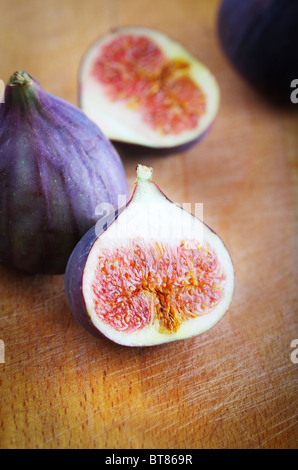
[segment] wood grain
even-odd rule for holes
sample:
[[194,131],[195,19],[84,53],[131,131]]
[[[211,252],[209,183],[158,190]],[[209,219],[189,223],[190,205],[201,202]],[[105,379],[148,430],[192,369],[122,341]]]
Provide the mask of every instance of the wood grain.
[[204,219],[223,239],[231,252],[236,272],[236,290],[230,312],[211,330],[193,339],[146,349],[129,349],[93,338],[76,323],[68,307],[64,293],[63,276],[26,276],[0,267],[0,298],[1,306],[0,337],[5,343],[5,363],[0,365],[1,408],[0,423],[0,447],[6,448],[297,448],[297,365],[290,362],[291,340],[298,338],[297,317],[297,185],[298,124],[297,115],[275,109],[266,103],[237,76],[226,60],[217,42],[215,22],[218,1],[172,0],[85,0],[49,0],[45,3],[37,0],[1,1],[0,40],[1,47],[0,78],[6,81],[15,70],[24,69],[37,79],[46,90],[77,104],[77,72],[82,55],[93,41],[112,27],[137,24],[159,29],[176,38],[209,67],[218,79],[221,90],[220,111],[212,129],[205,139],[187,151],[165,157],[149,155],[123,158],[131,191],[134,183],[136,163],[154,166],[156,183],[176,202],[204,202]]

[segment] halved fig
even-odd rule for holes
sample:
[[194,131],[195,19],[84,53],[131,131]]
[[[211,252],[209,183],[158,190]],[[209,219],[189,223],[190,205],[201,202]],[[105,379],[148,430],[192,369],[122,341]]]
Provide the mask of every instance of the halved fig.
[[220,238],[200,220],[169,200],[152,181],[152,169],[138,164],[136,186],[132,197],[128,203],[120,212],[108,216],[100,220],[98,225],[89,231],[74,249],[67,266],[65,278],[65,288],[69,304],[75,317],[88,331],[96,336],[103,335],[112,341],[125,346],[150,346],[190,337],[200,334],[215,325],[229,308],[234,288],[234,269],[229,253]]
[[219,89],[216,81],[211,72],[182,46],[161,32],[141,27],[124,27],[113,32],[97,40],[84,56],[80,72],[80,105],[87,116],[97,123],[108,138],[114,141],[159,149],[180,147],[195,142],[209,127],[215,118],[219,104]]

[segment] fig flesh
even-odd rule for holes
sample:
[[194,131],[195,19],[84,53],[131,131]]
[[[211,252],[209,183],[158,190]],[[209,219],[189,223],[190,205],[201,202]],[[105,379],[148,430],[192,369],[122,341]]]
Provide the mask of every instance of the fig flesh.
[[112,145],[95,124],[85,116],[81,110],[61,99],[45,92],[37,82],[25,72],[16,72],[10,78],[6,87],[4,103],[0,104],[0,261],[4,264],[32,274],[64,274],[67,261],[73,249],[81,238],[97,221],[96,207],[103,202],[117,204],[119,194],[128,194],[128,186],[124,169],[121,160]]
[[96,41],[84,56],[80,72],[80,104],[84,112],[99,125],[108,138],[114,141],[158,149],[178,148],[194,142],[205,133],[215,118],[219,103],[219,89],[215,79],[207,68],[177,42],[160,32],[151,29],[139,27],[127,27],[118,29]]
[[200,220],[169,200],[152,181],[152,169],[138,165],[137,170],[137,182],[131,199],[122,210],[100,221],[100,226],[94,227],[85,235],[73,251],[68,263],[65,276],[65,288],[70,307],[78,322],[95,336],[104,336],[116,343],[127,346],[150,346],[183,339],[200,334],[215,325],[229,308],[234,288],[234,273],[233,266],[229,253],[220,238]]

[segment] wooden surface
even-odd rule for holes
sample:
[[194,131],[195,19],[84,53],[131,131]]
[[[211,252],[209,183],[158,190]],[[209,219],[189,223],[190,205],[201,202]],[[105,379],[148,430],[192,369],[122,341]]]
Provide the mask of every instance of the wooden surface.
[[1,47],[0,78],[5,81],[16,70],[23,69],[36,78],[46,90],[77,104],[77,72],[83,53],[94,40],[112,27],[137,24],[159,29],[176,38],[212,70],[219,82],[221,90],[221,105],[218,117],[211,131],[201,143],[182,153],[165,157],[141,156],[137,159],[125,158],[124,163],[131,190],[137,162],[154,166],[155,180],[168,196],[176,202],[204,202],[204,221],[223,237],[235,264],[236,288],[230,312],[212,329],[196,338],[149,349],[129,349],[93,338],[76,323],[68,307],[64,293],[63,276],[27,276],[0,268],[1,322],[0,336],[5,346],[5,363],[0,365],[1,406],[0,425],[1,448],[218,448],[297,448],[297,365],[291,362],[291,340],[298,338],[297,317],[297,182],[298,124],[297,115],[277,110],[262,101],[235,73],[227,62],[217,42],[215,31],[217,1],[175,0],[50,0],[43,2],[36,0],[1,0],[0,41]]

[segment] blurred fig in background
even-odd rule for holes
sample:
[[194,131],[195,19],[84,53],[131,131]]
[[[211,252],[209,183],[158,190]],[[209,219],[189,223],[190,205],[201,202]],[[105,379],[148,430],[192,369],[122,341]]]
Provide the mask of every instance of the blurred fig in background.
[[250,83],[257,89],[277,104],[293,106],[291,99],[295,79],[298,79],[298,1],[292,0],[223,0],[220,6],[218,16],[218,27],[219,39],[224,51],[237,71]]

